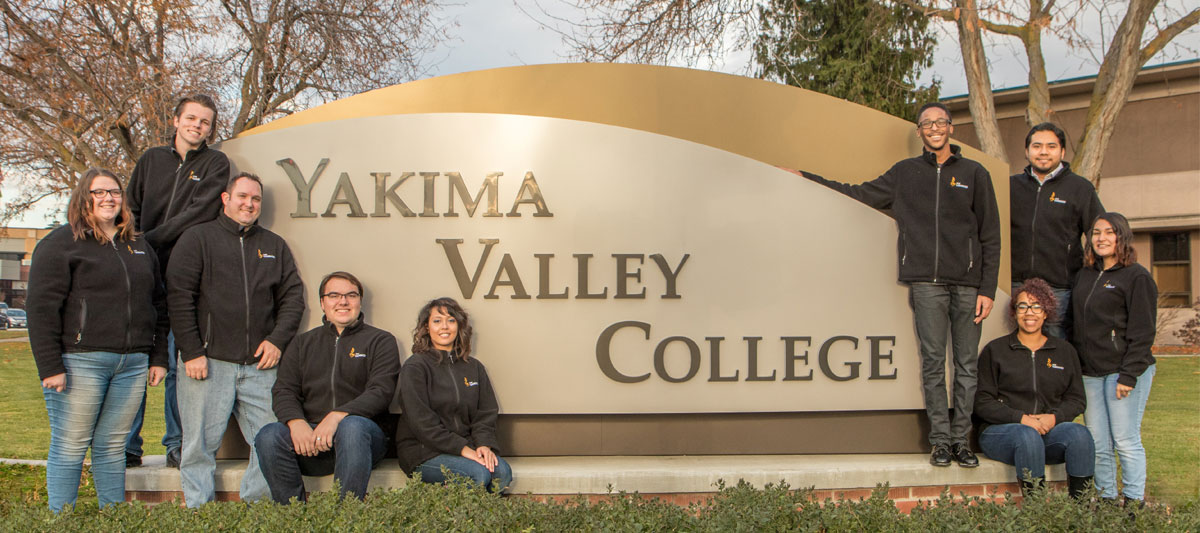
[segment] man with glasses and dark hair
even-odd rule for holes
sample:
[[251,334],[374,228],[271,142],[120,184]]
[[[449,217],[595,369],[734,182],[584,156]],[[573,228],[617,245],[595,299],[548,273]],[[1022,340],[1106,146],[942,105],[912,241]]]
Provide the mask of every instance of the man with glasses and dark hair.
[[302,282],[290,250],[281,237],[257,225],[264,191],[259,177],[245,172],[231,179],[222,195],[224,210],[216,220],[192,227],[180,238],[167,271],[168,308],[172,327],[176,333],[184,375],[179,377],[179,394],[183,439],[180,477],[186,505],[193,508],[213,500],[216,457],[231,414],[235,415],[244,438],[251,444],[251,456],[241,482],[240,497],[244,502],[266,498],[269,492],[254,452],[254,439],[261,428],[272,421],[271,393],[281,352],[295,336],[304,307]]
[[1026,279],[1041,278],[1053,289],[1058,311],[1055,316],[1047,318],[1044,328],[1048,335],[1069,341],[1070,325],[1069,313],[1072,283],[1083,262],[1083,235],[1090,231],[1092,223],[1105,210],[1091,181],[1072,172],[1068,162],[1064,161],[1066,138],[1062,128],[1047,122],[1032,126],[1025,139],[1025,154],[1029,164],[1023,172],[1010,176],[1010,202],[1012,287],[1014,292]]
[[393,334],[365,323],[362,311],[363,286],[353,274],[339,271],[326,275],[319,287],[320,306],[324,314],[322,325],[300,334],[290,344],[280,364],[273,392],[273,408],[278,421],[265,426],[256,436],[256,449],[261,467],[275,502],[286,504],[292,499],[306,501],[302,475],[323,476],[332,473],[340,485],[340,496],[351,494],[360,500],[365,496],[372,469],[384,456],[386,449],[385,432],[374,418],[385,416],[396,389],[400,363],[398,344]]
[[[213,220],[221,210],[220,195],[228,180],[230,167],[227,157],[207,144],[215,139],[218,113],[216,103],[207,95],[197,94],[180,99],[175,108],[171,123],[175,131],[170,144],[149,149],[139,158],[129,182],[127,200],[137,228],[157,252],[159,267],[164,275],[173,248],[184,231],[195,225]],[[168,372],[164,381],[164,406],[165,432],[161,442],[166,448],[166,466],[178,468],[181,440],[176,389],[176,372],[177,360],[174,336],[168,334]],[[140,466],[143,451],[141,433],[146,402],[144,397],[126,441],[126,463],[128,467]]]
[[[898,162],[877,179],[857,185],[834,182],[804,171],[800,174],[877,209],[887,209],[899,225],[899,280],[910,285],[910,297],[920,349],[924,400],[930,424],[931,465],[948,467],[954,460],[962,467],[978,467],[978,460],[969,447],[972,409],[977,386],[977,368],[981,323],[991,311],[997,286],[1000,250],[1000,228],[997,205],[989,173],[979,163],[962,157],[960,147],[949,143],[953,128],[948,107],[936,102],[921,106],[916,133],[923,143],[923,155]],[[954,418],[948,408],[945,375],[946,340],[948,331],[952,339],[954,375]]]

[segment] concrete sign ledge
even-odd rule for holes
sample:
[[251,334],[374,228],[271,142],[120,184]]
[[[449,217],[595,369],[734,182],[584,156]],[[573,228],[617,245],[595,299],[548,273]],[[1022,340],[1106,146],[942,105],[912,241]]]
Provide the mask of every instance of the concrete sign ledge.
[[[514,472],[513,494],[556,495],[593,495],[621,491],[649,494],[681,494],[716,493],[718,479],[732,486],[741,478],[757,487],[784,480],[793,488],[813,487],[819,490],[873,489],[878,483],[889,483],[892,488],[937,487],[927,495],[936,498],[942,487],[949,487],[956,496],[960,486],[976,486],[982,489],[966,493],[980,496],[1015,489],[1016,477],[1014,467],[982,457],[979,468],[966,469],[955,466],[940,468],[929,466],[927,454],[893,454],[857,455],[658,456],[516,457],[509,459]],[[144,457],[144,467],[126,470],[127,500],[168,501],[180,494],[179,470],[166,468],[163,455]],[[246,462],[238,460],[217,461],[216,490],[220,499],[235,499]],[[372,474],[370,488],[403,487],[409,480],[392,459],[386,459]],[[309,491],[329,490],[333,476],[304,478]],[[1052,481],[1062,481],[1067,478],[1062,464],[1047,467],[1047,476]],[[1001,490],[985,491],[981,486],[1002,485]]]

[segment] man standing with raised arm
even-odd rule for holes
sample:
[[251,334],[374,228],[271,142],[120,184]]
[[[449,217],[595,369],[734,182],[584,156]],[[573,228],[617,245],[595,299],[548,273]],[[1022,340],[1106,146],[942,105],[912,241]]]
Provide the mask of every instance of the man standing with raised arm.
[[1057,125],[1047,122],[1032,127],[1025,139],[1026,157],[1030,163],[1023,172],[1010,177],[1010,213],[1012,252],[1011,258],[1013,291],[1025,281],[1037,277],[1049,282],[1058,303],[1057,317],[1048,317],[1044,327],[1046,334],[1069,340],[1071,287],[1083,261],[1082,235],[1089,231],[1096,218],[1105,211],[1091,182],[1071,172],[1069,163],[1062,161],[1065,150],[1065,133]]
[[274,502],[286,504],[293,498],[306,502],[302,475],[323,476],[331,473],[340,484],[342,497],[349,493],[361,500],[365,496],[373,467],[383,458],[386,451],[385,432],[374,418],[387,415],[388,407],[395,393],[400,366],[400,355],[397,340],[391,333],[366,324],[361,310],[364,292],[361,282],[353,274],[338,271],[326,275],[319,287],[320,306],[324,314],[323,324],[298,336],[288,347],[280,366],[273,392],[273,409],[279,421],[267,425],[256,436],[256,450]]
[[242,501],[254,501],[268,496],[268,487],[259,468],[253,440],[261,428],[274,420],[271,409],[271,391],[281,354],[296,333],[303,310],[303,286],[289,247],[281,237],[257,225],[263,195],[262,181],[254,174],[242,173],[231,179],[221,196],[224,208],[216,220],[192,227],[180,238],[167,271],[168,305],[172,328],[176,333],[185,374],[178,381],[183,440],[180,476],[186,505],[194,508],[214,499],[215,458],[231,414],[235,415],[245,440],[252,445],[250,458],[241,483],[240,494]]
[[[175,108],[172,122],[175,132],[171,144],[148,149],[138,161],[127,188],[127,199],[137,228],[157,252],[159,268],[165,273],[172,250],[181,234],[194,225],[210,221],[217,216],[221,208],[220,195],[228,180],[230,165],[226,155],[206,145],[215,138],[218,113],[215,102],[207,95],[197,94],[180,99]],[[166,462],[169,467],[179,467],[181,437],[176,390],[176,351],[173,334],[168,334],[168,372],[164,381],[164,406],[165,432],[161,442],[166,449]],[[133,467],[141,465],[142,447],[141,430],[144,418],[145,397],[126,440],[126,466]]]
[[[877,179],[858,185],[835,182],[807,172],[801,174],[877,209],[889,209],[899,228],[899,281],[909,284],[916,331],[920,347],[924,401],[930,423],[931,465],[948,467],[954,460],[962,467],[978,467],[978,460],[969,447],[972,409],[976,390],[978,352],[982,321],[990,314],[997,286],[1001,243],[998,210],[990,175],[981,165],[961,156],[959,146],[948,143],[953,130],[949,109],[941,103],[928,103],[920,108],[916,133],[923,143],[923,155],[898,162]],[[952,337],[954,376],[954,415],[948,409],[945,369],[947,331]]]

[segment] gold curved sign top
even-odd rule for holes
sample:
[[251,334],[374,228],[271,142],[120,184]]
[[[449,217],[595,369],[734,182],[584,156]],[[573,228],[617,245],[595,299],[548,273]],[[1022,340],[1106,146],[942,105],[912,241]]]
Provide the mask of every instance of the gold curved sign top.
[[[561,118],[625,127],[696,142],[778,166],[803,169],[844,181],[857,182],[873,179],[897,161],[921,152],[913,124],[885,113],[822,94],[762,80],[693,69],[630,64],[582,63],[511,67],[469,72],[415,81],[366,92],[285,117],[240,134],[246,136],[305,124],[378,115],[429,113],[495,113]],[[984,164],[992,174],[1000,205],[1007,205],[1007,165],[965,145],[963,154]]]

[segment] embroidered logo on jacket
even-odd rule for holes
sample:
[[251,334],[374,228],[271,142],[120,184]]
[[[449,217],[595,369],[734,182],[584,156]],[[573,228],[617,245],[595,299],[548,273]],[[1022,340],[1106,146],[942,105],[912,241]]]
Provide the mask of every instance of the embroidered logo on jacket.
[[1049,198],[1050,202],[1053,203],[1065,204],[1068,203],[1064,200],[1056,196],[1056,192],[1052,192]]
[[1106,281],[1104,285],[1105,288],[1108,289],[1114,289],[1118,287],[1114,285],[1110,282]]
[[200,181],[200,177],[196,175],[194,171],[189,171],[189,174],[188,179],[192,180],[193,181]]
[[469,381],[465,376],[463,379],[465,387],[469,387],[478,386],[478,382]]
[[1065,368],[1053,363],[1050,358],[1047,358],[1046,365],[1047,367],[1053,369],[1062,370]]
[[258,249],[258,257],[261,259],[274,259],[277,258],[273,255],[268,253],[264,253],[261,249]]
[[952,176],[950,182],[950,187],[955,188],[970,189],[967,185],[956,181],[956,178]]
[[367,357],[367,353],[356,352],[356,349],[352,347],[349,353],[349,357],[352,358],[362,358]]
[[142,250],[138,250],[132,249],[132,247],[131,246],[127,244],[127,248],[130,254],[133,255],[145,255],[146,252]]

